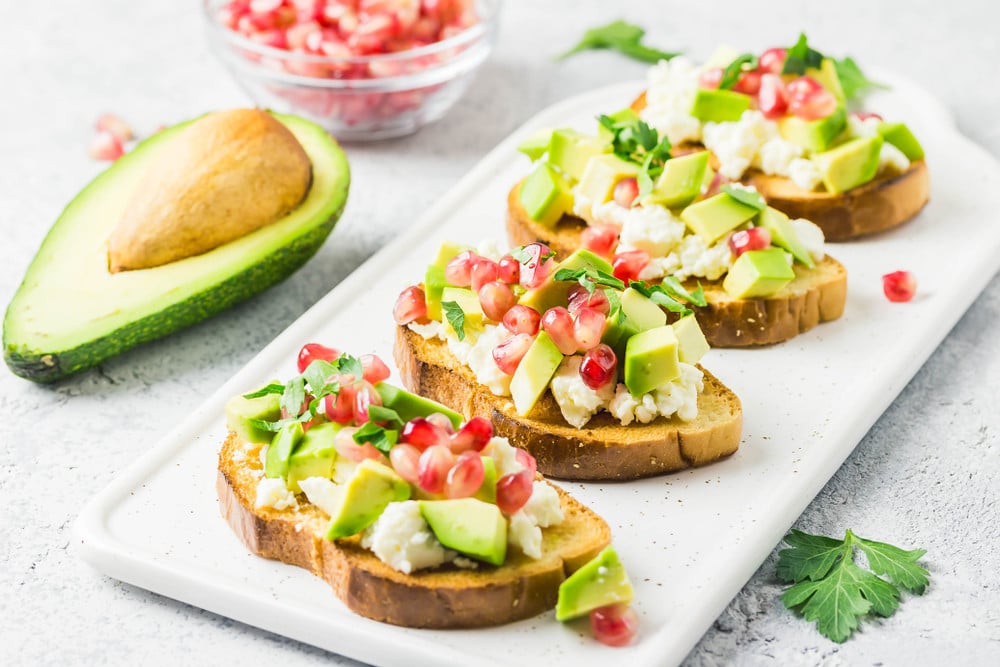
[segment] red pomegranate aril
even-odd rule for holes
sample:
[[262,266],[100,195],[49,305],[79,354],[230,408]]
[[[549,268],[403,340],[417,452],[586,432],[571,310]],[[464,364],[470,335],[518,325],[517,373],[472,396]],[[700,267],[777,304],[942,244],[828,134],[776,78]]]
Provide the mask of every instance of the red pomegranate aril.
[[521,509],[529,500],[533,490],[534,473],[526,468],[516,473],[512,473],[502,476],[496,483],[496,504],[503,513],[509,516]]
[[508,375],[513,375],[525,355],[532,344],[534,339],[533,336],[524,333],[520,333],[512,336],[495,347],[492,353],[494,361],[499,369],[504,373]]
[[562,307],[553,307],[546,311],[541,320],[541,325],[563,355],[573,355],[577,350],[577,342],[574,335],[574,319],[567,309]]
[[600,225],[589,226],[582,232],[581,239],[581,245],[586,249],[603,257],[612,257],[618,244],[620,231],[616,226],[609,224],[602,224]]
[[639,195],[639,190],[636,177],[628,177],[617,182],[613,190],[613,199],[619,205],[626,208],[630,208]]
[[491,320],[498,322],[502,321],[504,315],[516,304],[517,298],[508,284],[498,281],[483,284],[478,291],[479,301],[484,314]]
[[631,250],[617,253],[612,263],[614,276],[619,279],[627,282],[633,280],[638,280],[641,273],[649,263],[650,259],[649,255],[646,251],[640,250]]
[[857,111],[850,114],[859,120],[863,121],[871,119],[875,119],[881,121],[884,119],[880,114],[872,112],[867,112]]
[[749,229],[736,231],[729,236],[728,245],[734,257],[738,257],[745,252],[752,250],[759,250],[768,248],[771,244],[771,236],[767,229],[760,227],[753,227]]
[[520,273],[520,263],[514,258],[508,254],[501,257],[498,263],[498,279],[505,283],[513,285],[519,283]]
[[758,96],[758,108],[766,118],[773,119],[784,115],[788,108],[788,97],[783,80],[779,75],[767,73],[763,75]]
[[417,286],[411,286],[403,290],[399,295],[394,306],[393,314],[396,323],[402,325],[412,322],[426,319],[427,315],[427,308],[425,296],[423,289]]
[[455,433],[450,437],[449,448],[456,454],[471,450],[479,453],[490,441],[493,436],[493,428],[491,422],[486,418],[477,416],[470,419]]
[[405,424],[400,435],[400,442],[413,446],[419,451],[423,451],[432,446],[439,444],[447,444],[449,433],[425,417],[416,417]]
[[249,5],[249,11],[255,14],[268,14],[275,11],[281,7],[283,3],[283,0],[250,0]]
[[599,344],[585,354],[579,368],[580,377],[586,385],[595,391],[616,380],[617,376],[617,357],[612,348],[605,344]]
[[526,305],[518,304],[510,308],[503,316],[502,320],[503,326],[513,333],[518,334],[527,334],[531,336],[537,335],[540,325],[541,315],[534,309]]
[[900,270],[883,275],[883,290],[886,297],[893,302],[908,302],[914,297],[917,285],[915,277],[911,272]]
[[584,306],[576,313],[573,332],[578,350],[590,350],[599,345],[606,325],[606,316],[598,310]]
[[638,630],[639,620],[635,611],[629,605],[609,605],[595,609],[590,612],[591,627],[595,638],[602,643],[609,646],[619,647],[628,645],[634,638]]
[[481,486],[485,476],[485,472],[482,457],[475,451],[470,450],[460,454],[447,474],[444,487],[444,495],[450,499],[466,498],[472,496]]
[[446,445],[433,445],[421,453],[418,463],[418,483],[421,488],[430,493],[440,494],[444,489],[448,474],[454,462],[455,457]]
[[356,390],[353,384],[342,384],[338,393],[329,395],[324,398],[324,412],[329,420],[341,424],[350,424],[354,419],[355,400]]
[[390,450],[389,456],[390,462],[393,468],[403,479],[412,484],[417,484],[419,479],[418,470],[418,466],[420,454],[420,450],[409,444],[401,443],[393,446]]
[[751,70],[742,72],[732,89],[736,92],[742,93],[748,95],[756,95],[761,88],[762,74],[761,70]]
[[453,434],[454,430],[453,423],[449,417],[442,413],[435,412],[427,416],[427,421],[428,421],[437,427],[444,433],[447,435]]
[[536,459],[526,450],[518,448],[516,451],[515,456],[516,460],[526,469],[530,471],[533,478],[537,470],[537,466]]
[[805,120],[817,120],[829,116],[837,107],[836,97],[813,78],[808,76],[801,76],[789,83],[786,88],[788,95],[788,108],[789,112]]
[[570,289],[568,297],[568,309],[570,313],[576,315],[579,310],[583,308],[591,308],[597,310],[606,316],[610,311],[610,303],[604,289],[596,289],[592,294],[588,293],[587,289],[580,285],[575,285]]
[[88,149],[88,153],[89,157],[95,160],[106,161],[114,161],[124,155],[124,149],[120,140],[109,132],[98,132],[93,139]]
[[524,251],[529,258],[521,263],[520,272],[520,282],[522,286],[528,289],[540,286],[553,270],[556,264],[555,260],[551,256],[544,260],[541,259],[552,254],[551,248],[538,242],[524,246]]
[[699,76],[698,84],[701,88],[712,89],[717,89],[721,81],[723,74],[722,68],[711,68],[703,71]]
[[783,48],[769,48],[762,53],[758,60],[758,68],[763,72],[777,75],[781,73],[787,56],[787,50]]
[[361,355],[360,361],[363,369],[363,379],[368,382],[374,384],[388,379],[391,374],[391,372],[387,365],[376,355],[371,354]]
[[388,463],[386,457],[370,443],[357,444],[353,439],[353,435],[359,429],[352,427],[347,427],[339,431],[334,438],[333,445],[339,456],[343,457],[354,462],[360,462],[366,459],[371,459],[383,463]]
[[133,130],[122,118],[110,113],[105,113],[98,118],[95,125],[96,129],[100,132],[106,132],[112,135],[121,142],[130,141],[133,137]]
[[472,279],[472,269],[479,257],[473,250],[464,251],[453,258],[446,264],[445,271],[445,279],[451,285],[459,287],[470,287]]
[[373,405],[382,406],[381,396],[369,382],[363,380],[355,386],[354,415],[356,424],[363,424],[369,421],[368,408]]
[[335,361],[340,355],[339,350],[315,343],[307,343],[300,349],[297,360],[297,368],[299,373],[303,373],[306,369],[313,361],[320,360],[331,362]]

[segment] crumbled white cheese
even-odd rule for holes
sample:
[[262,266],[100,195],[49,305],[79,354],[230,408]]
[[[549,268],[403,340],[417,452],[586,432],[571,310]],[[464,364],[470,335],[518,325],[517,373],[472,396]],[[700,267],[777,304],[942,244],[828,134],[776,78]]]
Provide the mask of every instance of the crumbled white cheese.
[[418,501],[391,502],[376,521],[364,531],[362,538],[362,546],[371,550],[380,560],[396,570],[408,574],[416,570],[438,566],[454,558],[454,553],[447,550],[437,541],[420,512]]
[[892,173],[903,173],[910,167],[910,161],[900,149],[886,141],[880,149],[879,166],[880,171],[886,171]]
[[673,272],[677,280],[684,280],[690,277],[703,277],[709,280],[715,280],[721,277],[728,271],[734,260],[728,245],[728,236],[723,237],[710,247],[699,235],[693,234],[684,237],[677,250],[681,266]]
[[809,220],[801,219],[793,219],[791,223],[798,239],[807,250],[815,261],[821,261],[825,256],[825,237],[821,228]]
[[565,420],[570,424],[581,429],[594,414],[606,406],[612,395],[612,382],[596,391],[586,385],[580,375],[579,370],[583,356],[574,355],[565,357],[550,382],[550,388]]
[[669,209],[656,205],[625,208],[611,201],[593,208],[593,221],[598,223],[613,224],[620,227],[620,250],[642,249],[652,256],[662,256],[668,253],[684,236],[686,229],[685,224],[673,216]]
[[772,137],[761,146],[755,159],[753,165],[757,167],[764,173],[770,175],[788,176],[790,172],[790,165],[793,160],[802,156],[804,151],[801,146],[778,137]]
[[519,472],[525,468],[517,459],[517,449],[511,445],[506,437],[494,436],[483,451],[493,458],[497,475],[497,479],[505,475]]
[[542,554],[542,535],[541,530],[524,511],[523,508],[510,517],[508,531],[508,543],[515,546],[519,547],[524,554],[534,559],[540,558]]
[[266,444],[261,447],[259,453],[259,457],[261,468],[266,468],[266,464],[267,452],[270,445]]
[[442,322],[432,320],[425,324],[421,324],[416,322],[412,322],[407,325],[414,332],[426,339],[441,338],[442,340],[446,339]]
[[703,389],[703,374],[696,366],[681,362],[679,366],[681,376],[640,397],[632,396],[624,384],[618,385],[615,395],[608,405],[608,411],[624,425],[637,421],[641,423],[648,423],[658,416],[671,417],[674,413],[683,420],[692,420],[698,415],[697,396]]
[[499,396],[509,396],[511,376],[500,370],[493,357],[493,350],[512,334],[504,327],[486,323],[482,332],[477,335],[469,331],[462,342],[452,335],[447,335],[447,343],[449,350],[460,362],[468,366],[474,373],[478,382],[489,388],[492,393]]
[[500,244],[494,239],[483,239],[476,248],[476,253],[483,257],[485,257],[494,261],[499,261],[505,253]]
[[644,281],[652,281],[674,273],[681,267],[681,261],[677,252],[671,252],[664,257],[651,257],[649,262],[638,275],[638,279]]
[[544,528],[556,525],[562,522],[564,517],[558,493],[551,485],[544,481],[534,480],[531,496],[521,510],[537,525]]
[[585,220],[593,220],[593,201],[588,197],[584,193],[578,184],[572,188],[571,192],[573,197],[573,214],[576,216]]
[[299,487],[306,496],[310,503],[316,506],[328,515],[332,515],[339,508],[343,488],[326,478],[317,476],[299,480]]
[[259,509],[268,507],[279,510],[298,507],[295,495],[286,486],[283,478],[270,478],[266,477],[259,480],[256,491],[255,507]]
[[715,154],[719,161],[719,174],[737,181],[754,162],[758,152],[765,143],[778,137],[777,124],[765,118],[759,111],[746,110],[738,121],[717,123],[708,121],[703,128],[703,144]]
[[451,562],[457,567],[461,569],[474,570],[479,568],[479,562],[463,556],[456,556]]
[[790,162],[788,170],[788,177],[795,185],[804,190],[810,191],[815,190],[822,180],[822,172],[819,166],[815,162],[810,159],[802,158],[796,158]]
[[674,145],[700,140],[701,134],[701,122],[691,115],[695,95],[697,91],[700,67],[682,55],[667,61],[661,61],[647,71],[646,107],[640,112],[640,117],[661,133],[666,135]]
[[882,121],[875,117],[870,117],[863,119],[854,114],[850,114],[847,119],[847,124],[848,136],[852,138],[865,138],[878,135],[878,131]]

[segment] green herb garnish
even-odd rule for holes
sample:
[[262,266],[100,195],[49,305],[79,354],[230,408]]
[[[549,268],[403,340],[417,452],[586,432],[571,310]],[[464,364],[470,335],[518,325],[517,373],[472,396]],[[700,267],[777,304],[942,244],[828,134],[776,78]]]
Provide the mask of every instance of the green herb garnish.
[[[783,581],[794,584],[780,596],[786,607],[800,611],[806,620],[815,621],[820,633],[837,643],[843,643],[857,629],[859,619],[871,613],[884,617],[891,616],[899,606],[900,588],[921,595],[928,584],[928,571],[916,563],[926,552],[923,548],[907,551],[889,544],[863,539],[847,530],[843,540],[792,530],[783,540],[791,547],[780,551],[776,575]],[[859,567],[854,560],[854,546],[866,555],[870,571]]]
[[807,68],[820,68],[824,55],[809,46],[805,33],[800,33],[799,37],[795,45],[787,49],[787,56],[782,70],[782,74],[791,74],[804,75]]
[[277,383],[272,383],[254,392],[242,395],[244,399],[253,399],[272,394],[283,394],[285,387],[285,385]]
[[850,56],[834,61],[836,72],[846,99],[852,100],[860,97],[870,89],[889,89],[887,85],[873,81],[867,78],[854,60]]
[[647,63],[655,63],[661,60],[670,60],[680,52],[666,52],[640,43],[646,31],[638,26],[618,20],[606,25],[589,29],[574,47],[555,57],[560,60],[585,50],[606,49],[615,50],[630,58]]
[[368,406],[368,414],[370,421],[385,424],[391,428],[398,430],[403,429],[404,423],[398,412],[393,409],[375,405]]
[[666,276],[661,279],[661,283],[656,286],[675,298],[684,300],[696,306],[703,307],[707,306],[703,288],[700,284],[694,292],[690,292],[673,276]]
[[744,71],[756,69],[758,65],[758,57],[751,53],[745,53],[740,55],[724,69],[718,88],[721,90],[727,90],[732,88],[737,82]]
[[760,193],[754,190],[728,183],[720,186],[720,191],[725,193],[732,197],[738,201],[759,211],[762,211],[767,208],[766,202]]
[[[399,431],[385,428],[372,421],[368,421],[351,436],[357,444],[371,443],[375,448],[384,454],[388,455],[393,445],[395,445],[398,439]],[[371,408],[376,406],[369,406],[369,416]]]
[[671,144],[667,136],[660,138],[657,131],[642,120],[635,118],[617,120],[607,115],[600,115],[597,119],[600,125],[612,134],[612,148],[615,155],[621,159],[640,166],[640,171],[636,178],[640,196],[647,194],[652,190],[653,182],[662,172],[665,163],[670,157]]
[[456,334],[459,341],[464,340],[465,336],[465,313],[456,301],[446,301],[441,304],[447,320]]
[[615,289],[624,289],[625,285],[623,281],[611,275],[599,270],[591,268],[571,269],[564,268],[557,270],[553,277],[555,281],[564,282],[577,282],[587,290],[588,294],[593,294],[597,286],[609,287]]
[[284,414],[298,416],[302,410],[302,406],[305,400],[304,378],[301,375],[287,382],[279,403]]
[[661,285],[651,285],[638,281],[631,281],[629,286],[656,304],[667,309],[668,311],[685,315],[693,312],[691,309],[670,293],[669,289],[665,288]]
[[617,291],[610,289],[605,289],[604,293],[609,302],[609,310],[608,319],[613,320],[619,325],[623,324],[626,318],[625,314],[622,308],[621,299]]

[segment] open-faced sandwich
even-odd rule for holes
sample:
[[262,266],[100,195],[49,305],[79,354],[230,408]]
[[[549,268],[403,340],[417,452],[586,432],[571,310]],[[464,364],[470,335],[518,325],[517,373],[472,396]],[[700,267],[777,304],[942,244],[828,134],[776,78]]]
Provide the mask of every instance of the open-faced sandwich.
[[253,553],[307,569],[326,580],[349,608],[366,617],[408,627],[461,628],[497,625],[533,616],[559,605],[559,620],[592,613],[600,620],[635,621],[626,607],[633,593],[618,558],[608,548],[611,532],[603,519],[536,474],[534,458],[495,435],[489,421],[478,417],[463,423],[462,416],[444,406],[386,383],[390,370],[373,354],[355,358],[314,343],[301,349],[298,376],[231,399],[226,407],[229,434],[219,453],[217,487],[222,513],[235,533]]
[[830,59],[809,46],[803,34],[795,44],[787,48],[771,48],[758,55],[722,48],[702,66],[681,57],[659,63],[649,71],[647,91],[631,105],[641,118],[676,145],[703,145],[712,152],[720,175],[754,185],[771,205],[793,218],[806,218],[819,225],[829,240],[841,241],[895,227],[915,216],[929,199],[929,179],[922,146],[905,124],[851,107],[866,89],[879,85],[867,80],[852,58]]
[[[395,357],[405,386],[467,415],[488,417],[497,433],[531,452],[543,474],[569,479],[624,480],[665,473],[712,462],[733,453],[739,445],[742,419],[740,399],[697,363],[709,348],[695,318],[686,314],[690,303],[703,301],[704,295],[670,280],[656,286],[615,278],[609,261],[587,250],[576,251],[557,264],[549,247],[535,242],[503,254],[488,242],[475,249],[445,242],[420,283],[402,290],[393,313],[398,324]],[[683,316],[669,324],[665,308]]]

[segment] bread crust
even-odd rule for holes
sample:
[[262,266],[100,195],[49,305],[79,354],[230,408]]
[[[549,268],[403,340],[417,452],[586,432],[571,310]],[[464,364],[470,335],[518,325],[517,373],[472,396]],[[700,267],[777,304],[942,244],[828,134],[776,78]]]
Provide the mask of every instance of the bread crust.
[[[782,342],[808,330],[820,323],[836,319],[842,315],[846,303],[847,285],[847,271],[838,261],[826,255],[813,270],[798,264],[794,265],[795,279],[775,294],[765,298],[735,299],[722,289],[721,281],[701,281],[706,296],[707,306],[694,308],[697,319],[711,347],[743,347],[767,345]],[[513,187],[508,196],[507,232],[512,245],[522,245],[538,241],[546,243],[561,260],[581,246],[581,235],[587,224],[581,219],[565,215],[552,229],[539,224],[529,217],[518,197],[520,183]],[[700,281],[690,280],[685,284],[694,290]]]
[[260,446],[246,443],[230,432],[220,452],[217,485],[221,514],[244,545],[254,554],[301,567],[326,580],[346,606],[362,616],[391,624],[417,628],[457,629],[500,625],[532,617],[555,607],[560,583],[610,543],[610,529],[604,520],[557,487],[565,518],[561,524],[543,530],[543,558],[534,560],[512,548],[504,565],[495,567],[482,564],[474,571],[449,566],[407,574],[394,570],[361,546],[359,537],[330,541],[322,537],[330,520],[300,494],[298,509],[255,508],[256,486],[262,473],[259,457]]
[[536,459],[539,471],[550,477],[575,480],[628,480],[663,474],[710,463],[732,454],[739,446],[742,427],[742,408],[737,396],[703,368],[705,390],[699,397],[699,416],[688,423],[678,418],[659,418],[648,424],[623,426],[608,413],[599,413],[581,430],[566,423],[551,392],[547,390],[528,417],[517,416],[511,399],[494,395],[478,382],[470,369],[456,360],[439,339],[425,339],[406,327],[397,327],[395,362],[407,389],[436,400],[470,417],[481,416],[491,419],[496,434],[509,438],[513,445],[527,449]]

